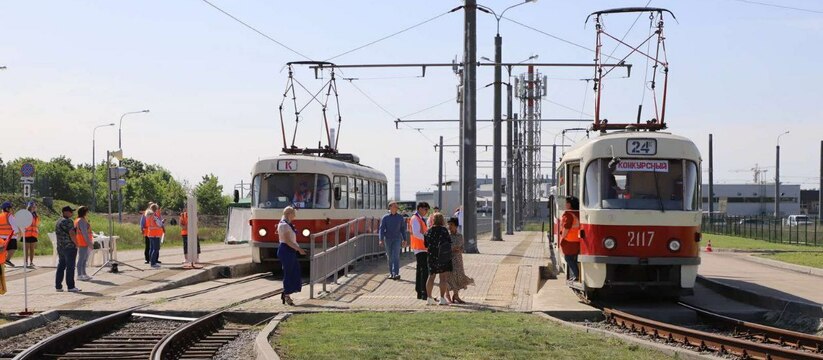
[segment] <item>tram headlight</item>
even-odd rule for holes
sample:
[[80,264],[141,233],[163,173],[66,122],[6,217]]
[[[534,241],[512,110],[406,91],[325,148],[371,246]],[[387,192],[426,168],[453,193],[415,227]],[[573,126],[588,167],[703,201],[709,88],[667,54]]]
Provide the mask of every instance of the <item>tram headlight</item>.
[[680,241],[676,239],[673,239],[669,241],[668,246],[669,250],[673,252],[679,251],[681,248],[681,243]]
[[306,237],[307,237],[311,234],[310,230],[306,228],[302,230],[302,235]]
[[263,228],[260,228],[258,231],[259,236],[264,237],[267,235],[267,231]]
[[615,249],[617,244],[615,239],[611,237],[608,237],[603,240],[603,245],[606,249],[611,250]]

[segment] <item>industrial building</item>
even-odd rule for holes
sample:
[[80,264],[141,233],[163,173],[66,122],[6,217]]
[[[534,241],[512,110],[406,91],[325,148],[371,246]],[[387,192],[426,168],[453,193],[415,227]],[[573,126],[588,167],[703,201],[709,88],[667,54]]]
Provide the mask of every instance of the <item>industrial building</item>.
[[[774,215],[775,195],[775,183],[762,183],[760,184],[713,184],[714,200],[714,211],[731,216],[769,216]],[[801,195],[800,185],[781,184],[780,208],[781,218],[794,214],[801,214],[800,193]],[[702,189],[702,211],[709,211],[708,196],[708,184],[703,184]]]

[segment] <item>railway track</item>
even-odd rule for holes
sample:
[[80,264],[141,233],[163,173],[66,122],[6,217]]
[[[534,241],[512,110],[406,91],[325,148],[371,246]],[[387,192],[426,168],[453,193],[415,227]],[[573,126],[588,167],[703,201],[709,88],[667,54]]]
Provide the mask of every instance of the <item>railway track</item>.
[[644,336],[650,336],[668,343],[686,345],[704,351],[710,351],[722,356],[731,355],[746,359],[766,359],[771,360],[794,359],[823,359],[821,349],[823,338],[806,334],[746,322],[720,315],[679,302],[679,305],[684,306],[694,311],[714,324],[731,330],[731,335],[702,331],[657,321],[609,308],[602,309],[608,323]]

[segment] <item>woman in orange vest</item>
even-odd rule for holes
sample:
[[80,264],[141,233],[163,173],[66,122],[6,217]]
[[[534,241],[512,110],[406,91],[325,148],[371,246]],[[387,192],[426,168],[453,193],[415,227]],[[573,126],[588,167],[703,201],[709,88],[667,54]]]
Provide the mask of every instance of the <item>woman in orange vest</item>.
[[578,256],[580,252],[580,241],[579,232],[580,228],[579,215],[579,200],[575,197],[571,196],[566,198],[565,213],[562,215],[561,222],[560,247],[563,253],[568,269],[567,276],[569,281],[578,281],[579,278]]
[[77,209],[78,218],[74,221],[75,238],[78,251],[78,256],[76,268],[77,275],[77,279],[83,281],[88,281],[92,279],[86,272],[86,267],[89,255],[90,255],[93,249],[93,236],[91,226],[86,217],[89,211],[87,207],[82,206]]
[[158,204],[152,204],[145,214],[146,220],[146,230],[150,245],[150,264],[153,269],[160,269],[159,260],[159,253],[161,238],[164,233],[163,221],[160,218],[157,213],[159,209]]
[[[183,211],[180,215],[179,223],[181,227],[181,235],[183,240],[184,258],[185,256],[184,263],[187,262],[188,256],[188,213],[184,208]],[[198,236],[197,243],[197,253],[200,254],[201,252],[199,237]]]
[[27,259],[24,259],[24,266],[34,268],[33,259],[36,247],[38,241],[40,220],[36,210],[36,204],[31,200],[27,205],[27,209],[32,215],[33,219],[31,225],[25,229],[24,245]]
[[[6,294],[5,268],[5,264],[7,260],[7,246],[13,233],[12,227],[10,223],[8,212],[2,211],[4,212],[0,212],[0,295]],[[1,204],[4,211],[8,204],[9,209],[11,205],[8,201]]]

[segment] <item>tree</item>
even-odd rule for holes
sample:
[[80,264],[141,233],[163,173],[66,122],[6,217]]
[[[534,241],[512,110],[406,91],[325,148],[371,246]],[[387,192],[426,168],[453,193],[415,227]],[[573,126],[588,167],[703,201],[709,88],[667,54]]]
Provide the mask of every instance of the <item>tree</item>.
[[194,191],[198,201],[199,210],[204,214],[211,215],[222,215],[226,214],[228,205],[227,198],[222,195],[223,187],[220,185],[216,176],[212,174],[205,175],[201,182],[196,186]]

